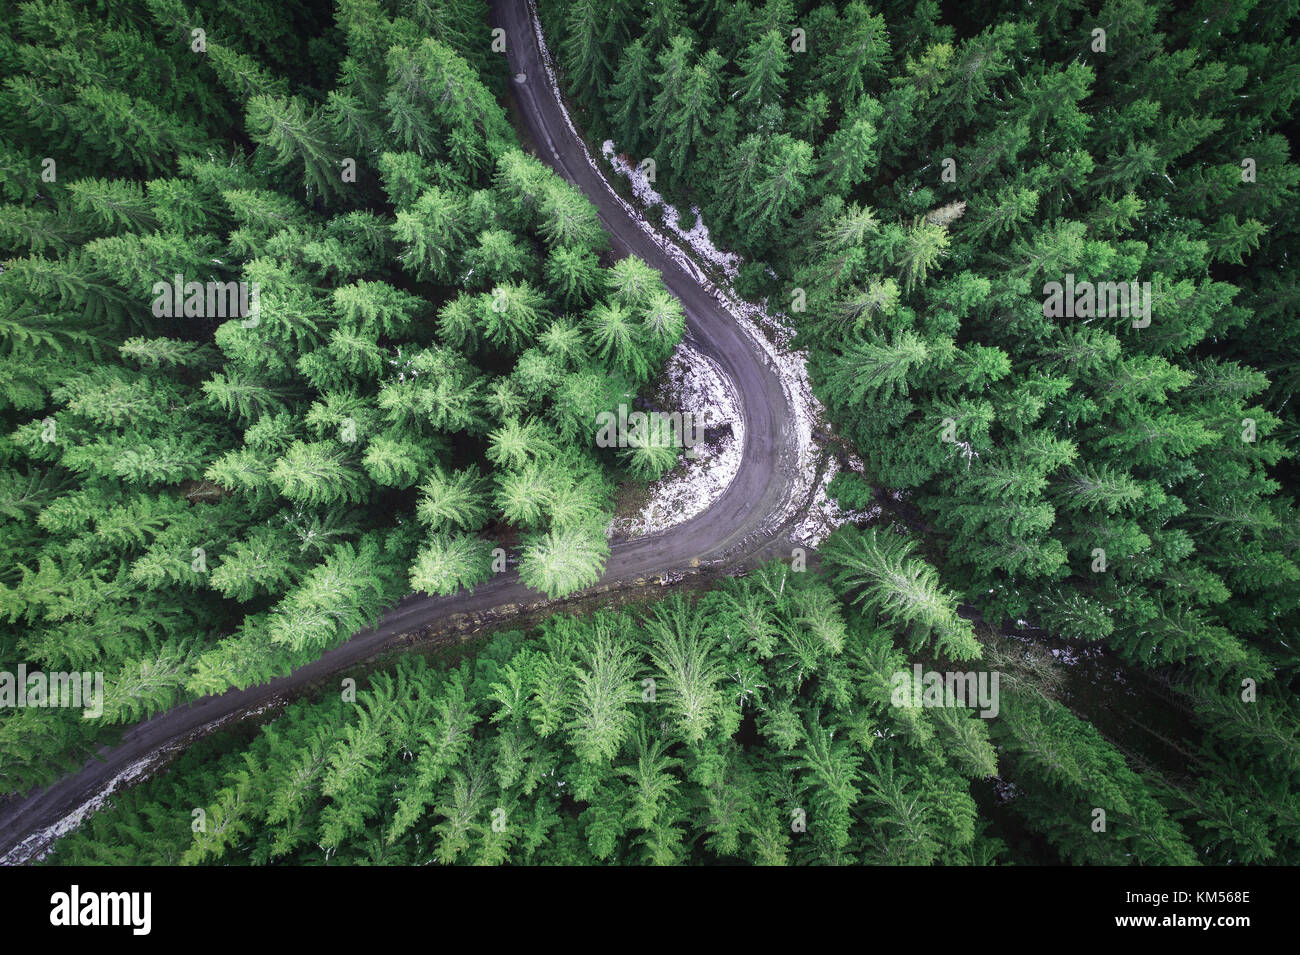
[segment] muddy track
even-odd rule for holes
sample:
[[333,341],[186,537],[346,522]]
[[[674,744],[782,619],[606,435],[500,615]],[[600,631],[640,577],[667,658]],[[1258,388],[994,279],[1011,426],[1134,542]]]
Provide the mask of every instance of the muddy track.
[[[617,256],[636,255],[657,269],[686,309],[688,340],[720,365],[740,396],[744,422],[743,462],[731,484],[706,512],[663,532],[613,544],[603,579],[585,594],[625,589],[702,572],[733,573],[753,565],[760,557],[782,553],[784,533],[797,519],[802,500],[792,398],[761,347],[724,306],[717,291],[687,257],[652,237],[591,162],[548,80],[529,5],[521,0],[492,0],[493,24],[505,30],[513,96],[521,124],[536,147],[538,157],[583,191],[597,208]],[[396,646],[411,645],[402,635],[455,631],[492,623],[524,610],[563,606],[565,601],[548,602],[521,584],[512,569],[469,591],[448,597],[406,596],[377,623],[311,663],[269,683],[206,697],[157,715],[126,730],[120,741],[50,786],[0,804],[0,862],[18,865],[41,853],[52,839],[50,829],[118,785],[123,774],[162,763],[191,740]]]

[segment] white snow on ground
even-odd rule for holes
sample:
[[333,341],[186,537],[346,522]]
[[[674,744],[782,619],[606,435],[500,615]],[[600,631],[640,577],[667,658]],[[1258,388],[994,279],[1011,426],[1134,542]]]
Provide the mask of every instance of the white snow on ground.
[[664,220],[669,229],[687,244],[698,257],[722,270],[728,280],[735,281],[742,259],[736,253],[721,251],[714,246],[697,205],[690,209],[695,217],[695,225],[689,230],[682,230],[679,225],[680,217],[676,208],[666,203],[661,196],[653,187],[645,174],[618,155],[612,140],[606,140],[602,145],[602,153],[617,172],[628,179],[635,197],[647,210],[661,205],[664,210]]
[[[0,858],[0,866],[24,864],[41,860],[51,852],[60,838],[77,829],[86,818],[103,808],[113,793],[144,781],[152,770],[163,763],[168,755],[189,745],[188,738],[157,751],[133,763],[109,781],[105,788],[53,824],[32,834]],[[204,736],[240,714],[233,714],[208,724],[191,735]],[[239,718],[245,719],[257,716],[279,703],[280,699],[273,699]]]
[[[698,209],[693,209],[697,224],[688,232],[675,227],[679,216],[638,170],[618,156],[613,143],[607,140],[601,149],[615,171],[628,178],[638,202],[649,208],[662,204],[667,210],[665,221],[688,244],[695,255],[717,267],[725,278],[715,282],[702,272],[682,250],[653,229],[643,215],[618,197],[644,231],[651,235],[664,250],[686,268],[731,314],[737,323],[760,348],[781,383],[794,417],[792,423],[798,447],[798,469],[792,490],[780,512],[765,529],[770,530],[793,516],[813,489],[820,450],[813,438],[813,424],[826,423],[825,409],[815,397],[806,370],[807,353],[790,348],[793,331],[783,315],[775,317],[736,294],[731,286],[742,258],[734,253],[719,251],[713,244]],[[826,488],[838,468],[833,460],[819,482],[809,512],[792,536],[796,542],[815,547],[838,526],[854,519],[876,515],[845,512],[826,496]],[[850,461],[854,470],[862,470],[861,461]]]
[[139,780],[157,760],[157,753],[135,762],[111,780],[103,791],[91,798],[54,824],[29,836],[0,859],[0,865],[17,865],[42,859],[52,850],[57,840],[77,828],[83,820],[100,809],[114,792]]
[[724,493],[739,470],[744,442],[744,419],[738,396],[730,380],[713,361],[683,341],[669,359],[666,369],[666,381],[656,396],[657,411],[688,413],[703,421],[705,433],[721,428],[720,433],[694,448],[694,460],[684,453],[674,468],[662,479],[649,485],[649,499],[637,517],[616,519],[607,530],[607,536],[619,535],[633,537],[650,535],[680,524],[705,511]]
[[[828,495],[827,489],[830,482],[840,470],[839,462],[832,457],[828,462],[826,470],[818,484],[816,494],[805,516],[791,532],[791,540],[798,544],[814,547],[821,543],[836,528],[846,523],[877,519],[881,513],[881,507],[874,504],[865,511],[846,510]],[[850,465],[861,463],[853,460]]]
[[[665,221],[693,254],[718,272],[717,282],[706,273],[687,252],[653,226],[643,213],[610,189],[611,196],[620,203],[641,229],[703,286],[735,319],[738,325],[767,356],[768,364],[780,381],[793,415],[790,424],[799,449],[794,482],[782,509],[774,515],[765,530],[771,530],[791,519],[813,492],[820,452],[813,439],[813,423],[826,421],[824,410],[813,394],[806,370],[806,352],[789,350],[792,333],[789,325],[768,315],[762,308],[745,301],[730,287],[743,259],[734,253],[717,249],[710,240],[708,230],[695,208],[696,222],[691,230],[680,230],[677,213],[636,168],[619,157],[614,142],[606,141],[601,148],[615,171],[629,178],[637,202],[646,208],[658,205],[665,207]],[[604,178],[606,171],[597,163],[569,116],[556,76],[554,64],[537,16],[535,0],[529,0],[530,13],[549,88],[561,107],[560,112],[592,169]],[[854,515],[840,515],[800,525],[807,537],[800,541],[814,547],[833,529],[833,521],[841,523]],[[814,509],[824,513],[825,487],[834,471],[830,467],[815,491]],[[671,525],[654,525],[655,531]]]

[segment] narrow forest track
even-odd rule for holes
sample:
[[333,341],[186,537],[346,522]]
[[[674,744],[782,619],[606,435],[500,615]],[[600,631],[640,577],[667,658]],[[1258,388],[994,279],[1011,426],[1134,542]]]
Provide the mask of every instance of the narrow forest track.
[[[680,250],[666,248],[650,234],[591,161],[548,79],[530,5],[520,0],[492,0],[493,24],[504,29],[518,119],[537,147],[539,157],[577,187],[595,204],[616,256],[636,255],[661,272],[666,286],[685,306],[688,340],[717,363],[740,395],[744,424],[742,463],[730,485],[708,510],[663,532],[613,544],[601,582],[583,594],[644,583],[647,579],[692,574],[704,569],[722,572],[744,569],[760,552],[775,553],[802,506],[793,398],[763,349],[722,302],[720,293]],[[376,624],[311,663],[269,683],[201,698],[157,715],[126,730],[121,740],[54,784],[0,804],[0,864],[20,864],[40,855],[72,818],[88,812],[125,778],[134,776],[215,727],[247,715],[381,653],[403,635],[469,620],[504,619],[524,608],[562,607],[566,601],[547,601],[521,583],[511,569],[472,590],[447,597],[406,596]]]

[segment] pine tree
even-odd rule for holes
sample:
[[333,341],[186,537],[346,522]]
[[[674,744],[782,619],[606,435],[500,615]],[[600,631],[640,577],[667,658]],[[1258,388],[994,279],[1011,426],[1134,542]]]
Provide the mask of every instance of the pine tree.
[[248,101],[246,121],[250,135],[260,144],[273,153],[273,161],[283,169],[292,163],[301,164],[302,185],[309,197],[316,195],[327,197],[342,190],[341,157],[332,138],[329,121],[320,111],[314,110],[297,96],[288,98],[259,94]]
[[436,530],[451,528],[467,531],[477,530],[487,519],[488,513],[483,504],[483,487],[482,480],[476,469],[448,473],[438,469],[420,488],[420,497],[417,507],[417,515],[421,522]]
[[520,578],[527,585],[553,598],[564,596],[594,584],[600,577],[609,549],[602,531],[576,526],[553,528],[544,534],[535,535],[527,540],[519,566]]
[[632,155],[641,155],[649,142],[643,125],[651,107],[654,92],[653,63],[652,54],[640,37],[628,44],[620,56],[613,85],[610,89],[608,101],[612,106],[610,117],[617,144]]
[[569,718],[566,728],[571,735],[574,752],[582,763],[601,765],[611,762],[631,732],[634,720],[632,706],[639,698],[634,679],[636,669],[631,647],[601,626],[591,637],[588,646],[581,654],[581,662],[574,666],[572,695],[568,706]]
[[558,246],[548,253],[545,269],[546,280],[564,306],[579,307],[590,302],[600,287],[601,273],[596,255],[589,249],[577,246]]
[[466,239],[466,219],[463,201],[453,193],[432,187],[423,192],[409,211],[398,211],[393,230],[394,238],[406,245],[401,257],[404,266],[421,278],[445,281],[451,277],[455,254],[459,251]]
[[853,0],[844,11],[837,45],[827,69],[828,88],[835,91],[841,104],[855,103],[866,91],[869,83],[883,75],[890,56],[886,27],[883,16],[873,15],[866,5]]
[[874,527],[864,534],[849,526],[839,531],[824,547],[825,557],[832,569],[832,578],[842,590],[857,593],[852,602],[884,614],[894,625],[910,630],[911,647],[915,647],[930,634],[934,635],[937,650],[956,659],[966,659],[979,656],[979,648],[969,624],[957,615],[954,598],[941,589],[935,571],[926,563],[911,556],[914,544],[895,534],[880,535]]
[[492,553],[487,543],[467,535],[436,534],[422,547],[411,569],[410,585],[413,590],[433,594],[450,594],[462,588],[470,588],[491,576]]
[[756,110],[769,103],[780,103],[786,91],[787,81],[784,74],[789,70],[790,51],[782,34],[775,30],[770,30],[752,42],[740,58],[739,65],[742,72],[738,87],[740,105]]

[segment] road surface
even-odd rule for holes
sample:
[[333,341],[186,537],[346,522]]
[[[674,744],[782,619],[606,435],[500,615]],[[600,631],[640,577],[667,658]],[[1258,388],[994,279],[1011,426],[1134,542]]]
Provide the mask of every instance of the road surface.
[[[494,25],[503,27],[519,120],[537,147],[539,157],[580,189],[596,205],[616,256],[636,255],[660,271],[669,290],[683,302],[690,343],[713,359],[730,379],[740,397],[744,421],[742,463],[730,486],[706,512],[661,533],[614,544],[598,589],[667,574],[690,573],[701,567],[728,569],[742,565],[781,534],[781,518],[796,485],[797,449],[790,398],[762,350],[740,327],[693,268],[668,253],[646,233],[599,172],[588,163],[582,145],[566,122],[565,110],[548,83],[528,4],[518,0],[493,0]],[[278,700],[305,686],[371,658],[401,635],[443,625],[454,615],[508,614],[543,601],[539,594],[523,586],[512,569],[473,589],[450,597],[407,596],[372,629],[363,630],[316,661],[270,683],[203,698],[162,713],[127,730],[120,742],[53,784],[0,805],[0,862],[21,863],[42,852],[52,839],[48,830],[109,789],[117,777],[151,757],[162,758],[206,729]]]

